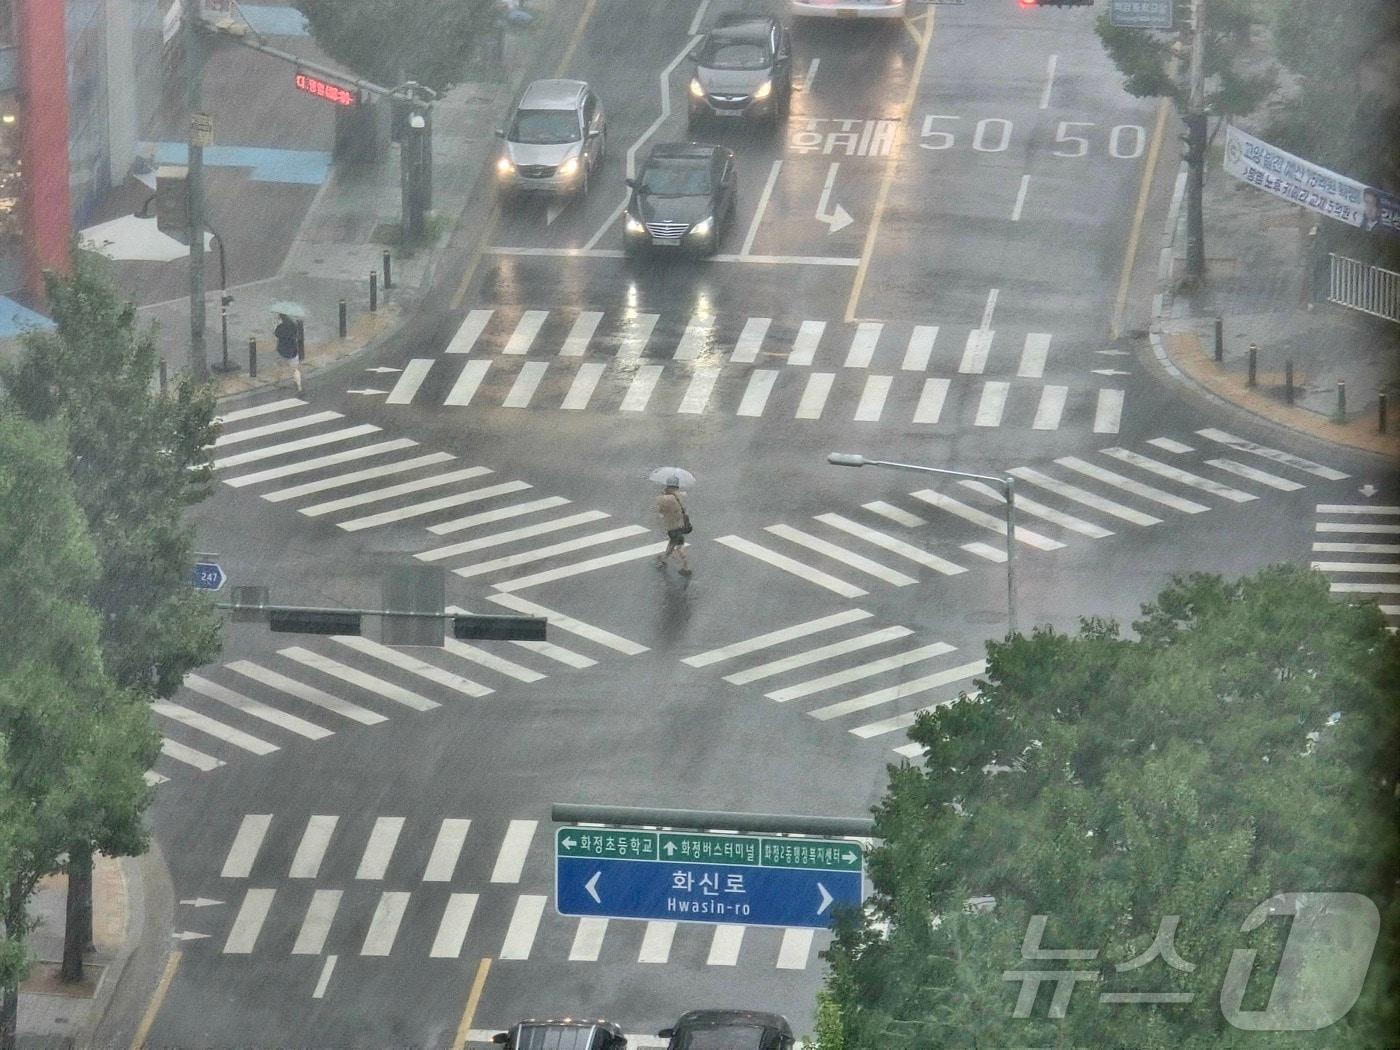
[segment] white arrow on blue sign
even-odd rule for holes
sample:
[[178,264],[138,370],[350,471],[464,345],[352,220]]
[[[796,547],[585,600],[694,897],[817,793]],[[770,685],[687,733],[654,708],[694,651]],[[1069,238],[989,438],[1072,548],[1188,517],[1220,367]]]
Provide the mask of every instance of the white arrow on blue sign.
[[228,579],[221,566],[214,562],[198,562],[193,566],[191,582],[195,588],[211,591],[217,591],[223,588]]

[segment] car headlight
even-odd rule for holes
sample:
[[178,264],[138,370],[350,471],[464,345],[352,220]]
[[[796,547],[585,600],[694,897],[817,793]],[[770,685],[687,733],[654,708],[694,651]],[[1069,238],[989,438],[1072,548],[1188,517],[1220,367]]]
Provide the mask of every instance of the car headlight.
[[496,167],[499,174],[504,175],[514,174],[515,166],[508,156],[502,155],[498,160]]
[[576,174],[579,169],[579,160],[577,156],[573,156],[564,160],[558,167],[558,174],[563,177],[570,177]]
[[646,231],[644,224],[631,214],[626,214],[625,227],[628,234],[644,234]]
[[753,98],[760,101],[766,98],[771,94],[772,88],[772,82],[769,80],[764,82],[754,91]]
[[713,228],[713,217],[708,217],[692,227],[691,232],[693,235],[701,237],[708,236]]
[[698,78],[692,78],[689,87],[690,94],[697,99],[703,99],[706,94],[705,89]]

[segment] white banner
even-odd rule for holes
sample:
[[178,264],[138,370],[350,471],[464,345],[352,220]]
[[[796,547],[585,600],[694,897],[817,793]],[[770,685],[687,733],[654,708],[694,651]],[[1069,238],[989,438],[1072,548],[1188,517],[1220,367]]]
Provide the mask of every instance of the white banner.
[[1362,226],[1364,185],[1308,162],[1258,139],[1232,126],[1227,126],[1223,168],[1227,173],[1249,184],[1321,214],[1355,227]]

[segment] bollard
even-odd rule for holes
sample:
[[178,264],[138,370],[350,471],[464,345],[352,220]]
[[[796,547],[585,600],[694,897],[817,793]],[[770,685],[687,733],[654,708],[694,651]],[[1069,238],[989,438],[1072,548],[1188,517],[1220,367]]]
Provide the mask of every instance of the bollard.
[[369,275],[369,310],[372,314],[377,311],[377,272],[372,270]]
[[1378,431],[1385,434],[1387,430],[1387,393],[1382,391],[1378,393]]
[[384,290],[390,290],[392,286],[391,253],[385,249],[382,254],[383,286]]
[[1286,362],[1285,375],[1285,395],[1286,403],[1292,405],[1295,399],[1293,361],[1289,360]]
[[1214,321],[1214,359],[1217,363],[1223,361],[1223,322],[1221,318],[1217,317]]
[[256,339],[250,337],[248,341],[248,359],[249,377],[257,378],[257,350]]
[[1345,381],[1337,381],[1337,414],[1339,422],[1345,422],[1346,410],[1346,398]]
[[158,366],[159,382],[159,389],[162,396],[166,396],[168,379],[167,372],[167,364],[165,360],[161,359]]
[[304,321],[300,319],[296,320],[297,344],[297,360],[299,364],[305,361]]
[[1250,342],[1248,350],[1248,363],[1247,386],[1251,388],[1256,386],[1257,378],[1257,357],[1258,349],[1256,344]]
[[348,323],[347,301],[341,298],[338,303],[338,325],[339,337],[344,340],[347,337]]

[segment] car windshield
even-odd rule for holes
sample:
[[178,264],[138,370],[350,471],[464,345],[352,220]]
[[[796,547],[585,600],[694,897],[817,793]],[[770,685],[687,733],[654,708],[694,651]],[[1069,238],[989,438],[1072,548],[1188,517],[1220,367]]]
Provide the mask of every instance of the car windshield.
[[764,1027],[750,1024],[725,1024],[685,1029],[680,1034],[680,1038],[675,1045],[676,1050],[760,1050],[763,1044]]
[[710,40],[702,52],[700,64],[706,68],[736,70],[763,70],[771,65],[770,53],[767,47],[759,42],[718,38]]
[[643,171],[639,185],[640,192],[650,195],[663,196],[698,196],[707,195],[711,192],[710,177],[710,167],[708,159],[700,160],[680,160],[667,159],[651,162]]
[[590,1050],[596,1026],[585,1027],[547,1024],[522,1024],[519,1028],[514,1041],[514,1050]]
[[525,144],[560,144],[579,141],[581,137],[579,122],[573,110],[518,110],[507,136],[510,141]]

